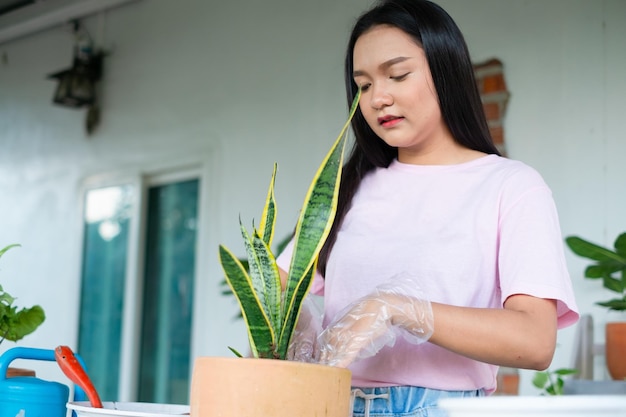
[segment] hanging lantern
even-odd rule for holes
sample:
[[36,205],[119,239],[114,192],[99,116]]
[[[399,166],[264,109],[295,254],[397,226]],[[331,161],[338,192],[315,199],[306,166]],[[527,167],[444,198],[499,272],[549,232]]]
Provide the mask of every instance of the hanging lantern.
[[58,84],[53,97],[53,102],[66,107],[78,108],[95,105],[97,98],[96,83],[100,80],[102,72],[102,53],[85,53],[79,54],[76,47],[72,67],[49,75],[48,78],[58,80]]
[[86,132],[91,135],[100,122],[100,109],[98,103],[98,83],[102,77],[102,72],[104,52],[95,49],[90,35],[78,22],[74,20],[73,25],[75,40],[73,62],[70,68],[48,75],[48,79],[57,80],[58,84],[53,97],[53,102],[59,105],[72,108],[88,108],[85,123]]

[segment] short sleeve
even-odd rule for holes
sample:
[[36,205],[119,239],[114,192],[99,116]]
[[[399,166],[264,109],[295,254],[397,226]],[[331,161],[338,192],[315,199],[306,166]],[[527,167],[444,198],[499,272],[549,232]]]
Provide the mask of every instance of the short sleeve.
[[499,254],[498,259],[499,277],[502,294],[502,303],[510,296],[516,294],[524,294],[557,301],[558,328],[563,328],[576,322],[579,316],[572,286],[564,255],[564,244],[560,229],[557,212],[550,189],[540,179],[535,185],[526,188],[524,192],[508,200],[503,208],[499,229]]

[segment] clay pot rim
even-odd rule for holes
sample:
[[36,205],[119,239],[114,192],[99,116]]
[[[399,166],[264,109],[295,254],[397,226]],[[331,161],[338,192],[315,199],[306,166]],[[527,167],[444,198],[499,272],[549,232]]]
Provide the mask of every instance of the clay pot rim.
[[236,364],[251,363],[255,364],[255,366],[268,366],[273,367],[277,366],[292,367],[308,367],[321,369],[322,368],[326,368],[335,372],[346,373],[352,374],[350,370],[346,368],[335,367],[333,366],[315,363],[310,363],[277,359],[261,358],[256,358],[244,357],[246,358],[234,357],[208,356],[201,356],[194,359],[197,361],[219,361],[232,362]]

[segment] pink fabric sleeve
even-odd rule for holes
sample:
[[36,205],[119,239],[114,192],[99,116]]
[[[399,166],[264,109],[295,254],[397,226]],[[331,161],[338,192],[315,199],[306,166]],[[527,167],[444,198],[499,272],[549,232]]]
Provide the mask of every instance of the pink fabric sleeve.
[[[280,268],[285,271],[288,271],[289,269],[291,258],[293,251],[294,242],[292,239],[277,258],[277,263]],[[311,294],[322,296],[324,295],[324,279],[320,273],[316,271],[310,291]]]

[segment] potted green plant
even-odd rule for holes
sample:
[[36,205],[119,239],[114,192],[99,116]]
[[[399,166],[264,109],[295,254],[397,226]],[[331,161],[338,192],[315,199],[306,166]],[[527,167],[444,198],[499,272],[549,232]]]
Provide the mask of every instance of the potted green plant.
[[[289,243],[293,236],[290,234],[283,238],[275,244],[274,254],[279,255]],[[221,290],[221,294],[230,297],[234,297],[234,294],[226,278],[225,278],[219,283]],[[249,274],[249,263],[247,257],[238,257],[241,264]],[[232,319],[237,320],[243,319],[243,315],[240,309],[239,312]]]
[[[577,236],[570,236],[566,238],[567,245],[577,255],[594,261],[585,269],[585,278],[602,281],[603,287],[617,294],[616,298],[598,302],[596,304],[606,308],[610,311],[626,311],[626,233],[621,233],[614,242],[614,250],[596,244]],[[605,323],[605,353],[607,369],[614,380],[626,380],[626,321]]]
[[[0,284],[0,345],[6,340],[16,342],[20,340],[27,335],[32,333],[42,324],[45,319],[45,314],[43,309],[38,305],[27,308],[18,309],[14,303],[16,298],[4,290]],[[32,371],[15,368],[10,368],[7,376],[26,375],[33,375]],[[19,245],[13,244],[0,249],[0,258],[10,249]]]
[[247,328],[252,358],[233,357],[227,358],[202,357],[195,360],[191,391],[191,414],[197,417],[209,417],[242,415],[283,416],[312,416],[345,417],[349,410],[351,374],[349,370],[316,364],[287,361],[288,348],[296,327],[303,301],[309,290],[317,265],[317,257],[331,228],[336,210],[347,130],[358,105],[360,91],[351,106],[349,117],[313,179],[306,196],[293,237],[294,247],[286,284],[283,290],[276,260],[271,248],[276,220],[276,203],[274,193],[276,170],[275,164],[259,226],[248,232],[240,220],[240,230],[246,250],[248,265],[244,265],[232,252],[223,245],[219,246],[219,258],[229,286],[237,299]]

